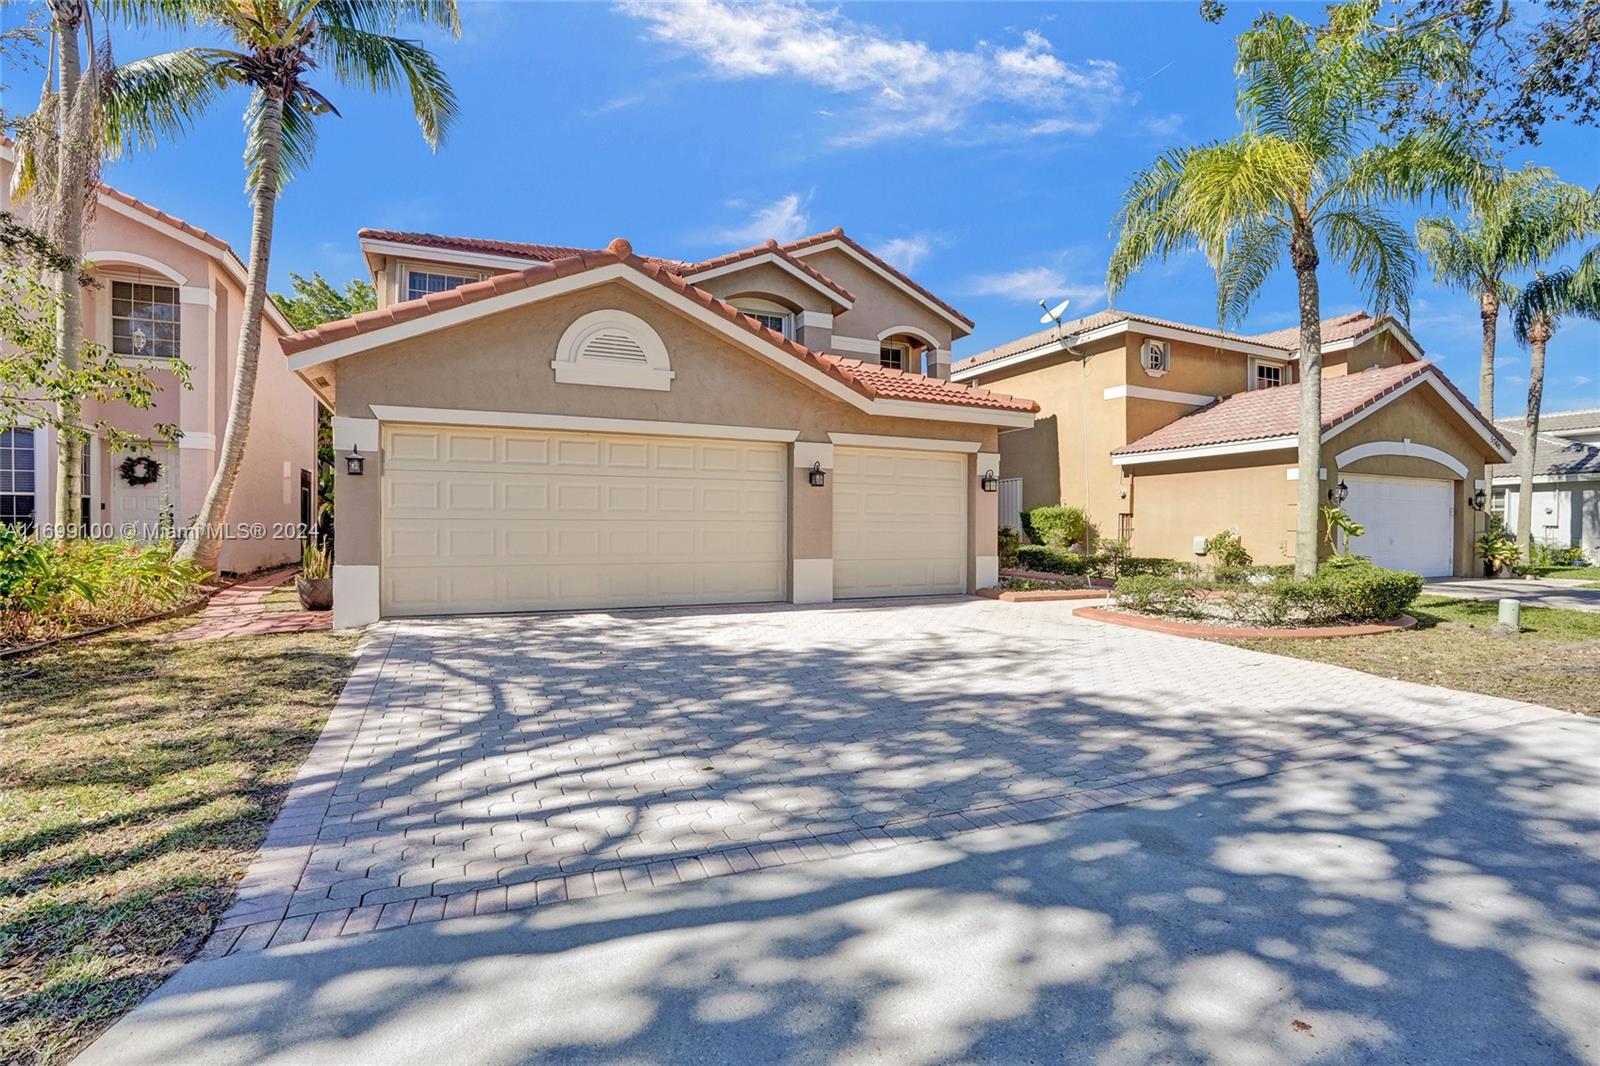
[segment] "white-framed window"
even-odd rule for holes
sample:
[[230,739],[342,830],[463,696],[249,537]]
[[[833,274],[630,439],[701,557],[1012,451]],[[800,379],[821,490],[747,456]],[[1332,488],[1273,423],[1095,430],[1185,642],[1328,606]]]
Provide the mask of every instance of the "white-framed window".
[[736,309],[765,327],[791,339],[794,335],[794,315],[786,308],[772,301],[752,298],[741,298],[731,301]]
[[1171,358],[1170,345],[1164,341],[1148,339],[1142,343],[1140,351],[1141,365],[1147,375],[1158,377],[1167,373],[1170,369]]
[[886,367],[904,370],[907,362],[908,350],[905,345],[895,344],[880,344],[880,364]]
[[180,314],[181,302],[178,288],[173,285],[112,279],[111,284],[111,352],[117,356],[165,360],[181,357]]
[[674,376],[666,348],[656,331],[640,317],[621,310],[603,309],[583,314],[565,330],[558,342],[556,356],[551,365],[558,383],[667,391]]
[[1255,373],[1255,387],[1259,389],[1277,387],[1283,385],[1283,369],[1281,365],[1266,363],[1257,363]]
[[95,451],[95,443],[93,438],[83,442],[81,446],[80,491],[80,516],[82,524],[87,528],[94,522],[93,505],[93,478]]
[[449,291],[455,288],[481,280],[479,275],[464,276],[439,272],[414,269],[406,269],[406,300],[418,299],[434,293]]
[[0,432],[0,524],[13,525],[28,529],[33,527],[36,517],[36,459],[35,450],[36,434],[32,428],[14,427]]

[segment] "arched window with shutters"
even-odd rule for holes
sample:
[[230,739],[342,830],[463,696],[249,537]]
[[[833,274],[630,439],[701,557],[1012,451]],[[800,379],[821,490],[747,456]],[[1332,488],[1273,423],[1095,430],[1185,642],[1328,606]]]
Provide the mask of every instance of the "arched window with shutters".
[[558,383],[658,390],[668,390],[674,376],[665,346],[654,329],[638,316],[620,310],[604,309],[585,314],[571,324],[560,339],[552,366]]

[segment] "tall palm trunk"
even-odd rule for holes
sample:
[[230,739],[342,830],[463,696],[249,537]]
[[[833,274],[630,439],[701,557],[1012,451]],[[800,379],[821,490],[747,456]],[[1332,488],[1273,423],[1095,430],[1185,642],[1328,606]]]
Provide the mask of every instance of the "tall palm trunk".
[[[80,130],[83,80],[79,38],[84,12],[81,0],[51,0],[49,5],[58,49],[57,174],[52,210],[58,222],[61,251],[75,266],[57,273],[53,279],[59,298],[56,328],[56,346],[65,371],[76,372],[83,338],[82,297],[76,266],[83,257],[85,187],[88,181],[88,145],[78,142],[88,131]],[[53,522],[64,535],[77,531],[80,524],[80,484],[83,441],[80,426],[80,401],[69,392],[59,400]]]
[[1320,475],[1322,355],[1319,285],[1316,272],[1319,258],[1309,223],[1300,223],[1291,239],[1291,260],[1297,279],[1300,322],[1300,403],[1298,437],[1298,455],[1295,558],[1295,574],[1300,577],[1311,577],[1317,569],[1320,543]]
[[1496,352],[1498,319],[1500,304],[1498,293],[1487,289],[1480,294],[1480,314],[1483,338],[1480,366],[1480,392],[1479,409],[1489,421],[1494,419],[1495,358]]
[[1517,543],[1520,556],[1525,563],[1531,562],[1533,507],[1533,484],[1537,438],[1539,425],[1547,345],[1553,331],[1549,318],[1542,315],[1537,317],[1529,328],[1528,337],[1531,352],[1528,395],[1524,432],[1524,443],[1519,453],[1519,468],[1517,526]]
[[192,536],[180,551],[180,556],[191,560],[210,572],[217,572],[223,541],[221,536],[244,454],[248,436],[259,360],[262,321],[267,295],[267,282],[276,200],[281,172],[283,99],[270,91],[264,101],[255,135],[261,146],[259,171],[252,192],[253,214],[247,283],[229,411],[218,462]]

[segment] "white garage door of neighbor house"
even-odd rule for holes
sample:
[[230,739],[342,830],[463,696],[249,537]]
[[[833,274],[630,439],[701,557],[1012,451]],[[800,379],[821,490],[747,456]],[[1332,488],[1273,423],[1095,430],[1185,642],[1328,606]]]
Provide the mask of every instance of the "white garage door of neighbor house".
[[1343,478],[1350,490],[1344,508],[1367,531],[1350,546],[1356,554],[1367,556],[1380,566],[1416,571],[1427,577],[1449,576],[1454,570],[1453,482],[1429,479],[1347,475]]
[[783,444],[565,432],[396,425],[383,429],[381,610],[387,615],[428,614],[778,601],[785,597],[787,453]]
[[959,453],[844,447],[835,447],[834,536],[835,597],[850,598],[963,593],[966,589],[967,456]]

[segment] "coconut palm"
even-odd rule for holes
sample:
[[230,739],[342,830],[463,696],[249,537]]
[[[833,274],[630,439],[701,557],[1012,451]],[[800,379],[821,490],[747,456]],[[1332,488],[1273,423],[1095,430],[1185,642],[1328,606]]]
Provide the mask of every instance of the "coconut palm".
[[1551,170],[1530,165],[1519,171],[1500,171],[1469,196],[1469,214],[1464,224],[1445,214],[1422,217],[1416,228],[1417,243],[1425,251],[1440,285],[1468,291],[1477,297],[1483,336],[1480,367],[1479,409],[1493,419],[1495,363],[1498,318],[1503,307],[1514,304],[1518,292],[1504,277],[1509,272],[1530,270],[1548,261],[1564,247],[1600,229],[1600,199],[1582,187],[1559,181]]
[[1287,254],[1298,288],[1300,410],[1296,572],[1305,577],[1316,570],[1319,539],[1320,402],[1322,357],[1319,269],[1324,251],[1356,280],[1374,310],[1408,312],[1414,274],[1413,245],[1404,227],[1384,210],[1390,202],[1440,193],[1454,194],[1474,182],[1479,168],[1461,134],[1451,129],[1419,131],[1382,141],[1381,116],[1397,85],[1455,60],[1454,40],[1442,29],[1429,39],[1373,39],[1362,4],[1333,9],[1330,27],[1316,28],[1290,16],[1264,16],[1238,39],[1238,107],[1244,130],[1234,138],[1170,151],[1133,179],[1118,216],[1120,232],[1108,269],[1107,288],[1114,296],[1140,266],[1193,247],[1201,250],[1217,272],[1219,322],[1240,322]]
[[245,299],[230,406],[218,463],[192,534],[179,553],[215,572],[222,544],[221,534],[247,442],[256,380],[276,201],[282,184],[309,164],[314,152],[318,117],[339,114],[331,101],[309,81],[314,71],[325,70],[341,85],[369,91],[406,90],[425,141],[436,149],[456,111],[455,96],[436,60],[423,44],[393,35],[403,26],[431,27],[460,35],[456,0],[146,0],[145,4],[129,0],[128,7],[179,24],[219,32],[233,45],[232,49],[193,47],[153,57],[125,66],[105,104],[130,145],[159,134],[159,121],[147,121],[151,99],[184,94],[189,112],[199,109],[219,90],[241,85],[251,92],[245,115],[247,180],[253,212]]
[[1575,317],[1600,320],[1600,270],[1595,269],[1600,253],[1598,248],[1590,251],[1578,268],[1563,268],[1538,276],[1520,292],[1512,312],[1514,332],[1518,342],[1529,346],[1531,355],[1523,443],[1518,456],[1519,479],[1516,534],[1519,553],[1524,562],[1532,559],[1533,481],[1547,347],[1552,337],[1566,318]]

